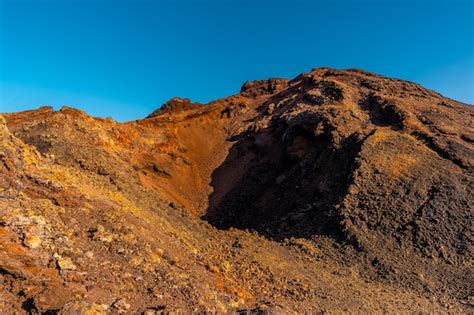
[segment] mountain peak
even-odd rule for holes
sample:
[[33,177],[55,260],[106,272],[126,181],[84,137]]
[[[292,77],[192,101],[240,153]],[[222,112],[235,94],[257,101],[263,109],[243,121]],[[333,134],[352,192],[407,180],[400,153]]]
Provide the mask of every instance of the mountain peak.
[[156,110],[146,117],[146,118],[150,118],[166,113],[184,111],[198,108],[202,105],[198,102],[193,102],[188,98],[183,98],[176,96],[166,102]]

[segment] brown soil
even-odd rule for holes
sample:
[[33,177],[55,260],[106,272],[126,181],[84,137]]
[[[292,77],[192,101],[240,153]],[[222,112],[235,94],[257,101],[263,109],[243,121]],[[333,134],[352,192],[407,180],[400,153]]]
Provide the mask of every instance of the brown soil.
[[357,70],[336,70],[319,67],[292,80],[276,79],[246,82],[238,94],[203,105],[177,97],[145,119],[126,123],[92,117],[68,106],[56,111],[48,107],[0,116],[0,310],[2,314],[54,314],[157,313],[200,311],[255,313],[374,312],[470,313],[474,312],[472,206],[474,147],[474,109],[410,82],[388,78]]

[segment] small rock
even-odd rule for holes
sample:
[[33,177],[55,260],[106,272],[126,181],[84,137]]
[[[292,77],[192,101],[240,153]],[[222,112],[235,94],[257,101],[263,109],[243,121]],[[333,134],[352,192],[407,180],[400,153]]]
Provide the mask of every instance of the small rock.
[[64,306],[59,313],[59,315],[104,315],[107,313],[106,312],[103,306],[95,303],[91,303],[82,301],[78,302],[75,302],[69,303]]
[[92,239],[101,241],[109,243],[113,241],[113,235],[105,230],[105,228],[101,225],[97,225],[96,227],[92,227],[89,229],[89,233],[90,233]]
[[117,253],[119,254],[123,254],[127,251],[123,248],[121,247],[117,249]]
[[105,233],[98,238],[98,239],[103,242],[109,243],[113,241],[113,237],[114,238],[112,234],[108,233]]
[[207,267],[207,269],[213,273],[219,273],[220,270],[219,269],[217,266],[210,264],[208,264]]
[[24,246],[25,246],[31,249],[35,249],[41,246],[41,239],[39,236],[35,235],[29,235],[28,237],[27,235],[23,241]]
[[94,253],[92,251],[88,251],[84,254],[85,256],[86,257],[90,259],[92,259],[94,257]]
[[69,257],[62,257],[58,255],[59,256],[57,259],[57,266],[58,266],[60,270],[73,270],[77,269],[77,268]]
[[119,313],[123,313],[127,311],[130,307],[130,304],[127,303],[125,299],[118,299],[113,303],[112,307],[118,311]]

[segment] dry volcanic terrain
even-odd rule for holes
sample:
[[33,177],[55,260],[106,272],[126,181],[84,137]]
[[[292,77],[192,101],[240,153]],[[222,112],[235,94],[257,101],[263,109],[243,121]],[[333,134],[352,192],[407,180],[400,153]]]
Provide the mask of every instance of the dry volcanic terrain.
[[237,94],[202,105],[183,98],[174,98],[144,119],[120,124],[111,119],[95,118],[77,109],[66,107],[56,111],[49,107],[0,115],[0,314],[157,314],[201,312],[255,314],[318,313],[474,313],[473,220],[474,107],[450,99],[414,83],[355,70],[318,68],[290,80],[277,78],[246,82]]

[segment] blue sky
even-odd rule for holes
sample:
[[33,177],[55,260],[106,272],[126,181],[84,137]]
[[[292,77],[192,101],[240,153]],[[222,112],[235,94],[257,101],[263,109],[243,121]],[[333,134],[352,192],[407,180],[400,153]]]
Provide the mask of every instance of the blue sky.
[[236,93],[245,80],[261,79],[273,76],[291,78],[314,67],[360,68],[386,75],[418,82],[447,96],[470,104],[474,104],[474,0],[449,0],[441,1],[417,0],[328,0],[324,1],[190,0],[132,0],[82,0],[47,1],[43,0],[0,0],[0,112],[12,112],[48,105],[58,108],[64,105],[80,108],[95,116],[111,116],[121,122],[142,118],[173,96],[189,97],[193,100],[204,102]]

